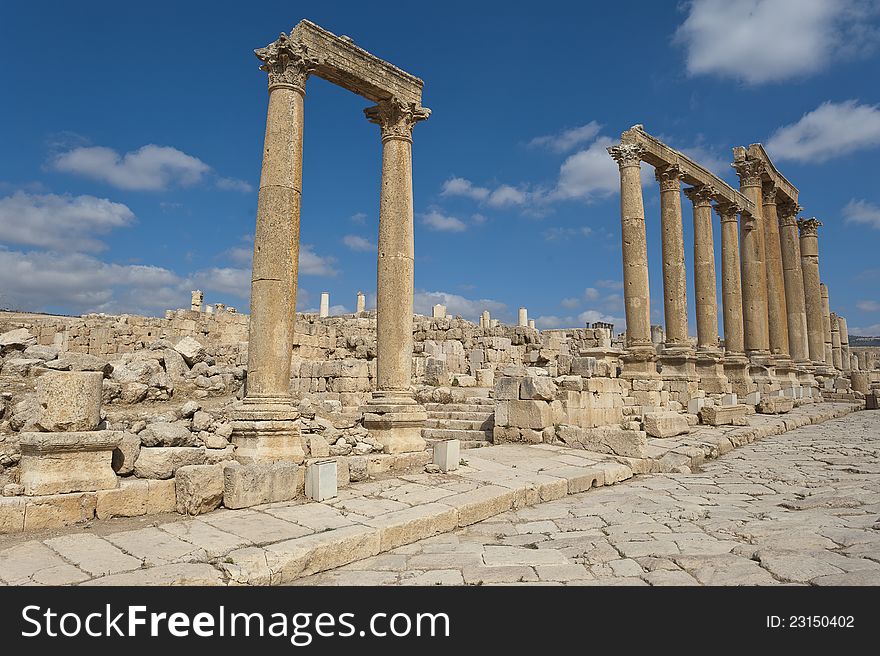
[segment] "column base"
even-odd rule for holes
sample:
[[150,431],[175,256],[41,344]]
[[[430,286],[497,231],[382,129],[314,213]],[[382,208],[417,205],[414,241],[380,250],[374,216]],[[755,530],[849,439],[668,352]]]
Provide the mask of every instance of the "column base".
[[620,377],[626,379],[651,379],[660,377],[655,362],[657,358],[656,352],[653,345],[640,345],[627,348],[625,352],[621,355],[622,369]]
[[756,389],[749,373],[750,363],[743,353],[726,353],[723,365],[725,374],[730,385],[731,392],[736,394],[739,398],[744,399]]
[[696,355],[696,371],[699,381],[699,385],[700,389],[709,394],[725,394],[731,391],[729,380],[725,374],[724,365],[724,359],[721,351],[709,350],[698,351]]
[[694,352],[691,348],[670,346],[664,349],[663,353],[657,357],[660,371],[660,376],[664,383],[664,389],[668,394],[669,400],[676,401],[686,408],[691,400],[697,393],[699,389],[699,380],[696,373]]
[[427,420],[427,414],[424,407],[416,403],[411,392],[407,390],[380,390],[374,392],[370,401],[360,409],[364,414],[363,425],[377,441],[383,444],[385,452],[390,454],[423,451],[427,445],[420,433]]
[[274,397],[270,398],[247,398],[233,409],[233,429],[232,442],[236,446],[235,459],[244,464],[280,462],[284,461],[302,463],[305,457],[298,421],[299,415],[297,409],[293,407],[290,397]]

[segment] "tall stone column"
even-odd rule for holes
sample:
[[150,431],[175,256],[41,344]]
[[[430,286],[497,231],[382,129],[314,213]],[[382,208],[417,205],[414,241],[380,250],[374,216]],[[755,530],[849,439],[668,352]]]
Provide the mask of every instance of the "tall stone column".
[[702,390],[712,393],[725,393],[729,388],[728,382],[723,370],[721,352],[719,345],[715,260],[715,254],[712,221],[712,199],[717,191],[712,187],[707,185],[685,189],[685,194],[693,203],[694,253],[694,282],[697,330],[697,372]]
[[842,366],[845,372],[850,372],[852,368],[847,321],[845,317],[838,316],[839,329],[840,333]]
[[767,281],[768,315],[769,335],[771,354],[786,361],[790,356],[789,345],[786,299],[776,199],[777,188],[771,183],[764,183],[762,190],[762,220],[764,232],[765,252],[765,262]]
[[765,165],[759,160],[744,160],[733,164],[740,179],[741,192],[755,204],[755,214],[751,216],[744,215],[741,224],[741,262],[745,351],[753,361],[757,359],[764,363],[770,351],[768,315],[767,282],[765,259],[765,248],[762,209],[762,173]]
[[840,331],[839,324],[839,319],[836,313],[830,312],[830,321],[832,341],[832,346],[833,364],[835,368],[842,371],[843,369]]
[[303,106],[306,80],[314,65],[305,48],[282,35],[275,42],[255,52],[268,76],[269,102],[257,212],[252,271],[247,380],[244,400],[234,409],[233,440],[236,446],[236,458],[243,462],[292,460],[299,463],[305,458],[297,424],[298,413],[292,403],[290,391],[290,370],[296,301],[302,164]]
[[690,350],[688,335],[687,291],[681,201],[681,181],[682,169],[677,165],[670,165],[656,170],[655,175],[660,187],[662,260],[666,338],[664,351],[673,350]]
[[724,356],[724,371],[731,384],[731,390],[743,397],[752,391],[752,384],[748,372],[748,360],[745,356],[744,347],[743,311],[739,246],[739,230],[737,215],[742,209],[731,203],[719,203],[715,206],[721,222],[722,277],[722,297],[725,347]]
[[796,365],[802,366],[810,363],[804,284],[798,228],[796,216],[800,208],[794,202],[789,202],[778,205],[779,231],[783,271],[790,356]]
[[833,353],[833,345],[830,312],[830,302],[828,288],[824,283],[820,283],[820,291],[822,306],[823,338],[823,343],[826,365],[836,368],[834,364]]
[[365,296],[363,292],[359,291],[356,297],[356,314],[360,315],[365,312]]
[[656,377],[657,373],[654,364],[656,352],[651,341],[649,287],[649,277],[647,259],[646,232],[640,173],[640,165],[643,148],[640,144],[622,143],[607,150],[619,165],[621,184],[621,217],[624,296],[626,320],[626,352],[623,357],[624,367],[622,375],[635,378]]
[[426,446],[420,432],[427,418],[424,408],[414,401],[411,387],[413,340],[414,257],[412,167],[412,131],[416,122],[427,119],[430,114],[429,109],[403,103],[394,97],[365,110],[366,119],[380,126],[383,148],[378,251],[377,306],[377,388],[364,411],[364,425],[385,447],[387,453],[422,451]]
[[822,224],[817,218],[797,220],[800,237],[801,260],[806,314],[809,357],[815,367],[825,364],[824,335],[824,325],[820,281],[817,230]]
[[528,312],[526,307],[520,307],[518,311],[518,326],[523,327],[528,327]]

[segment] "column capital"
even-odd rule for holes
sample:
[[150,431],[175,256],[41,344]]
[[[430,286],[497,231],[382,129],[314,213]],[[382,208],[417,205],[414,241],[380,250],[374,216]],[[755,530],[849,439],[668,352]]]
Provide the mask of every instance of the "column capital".
[[764,182],[762,185],[762,205],[775,205],[777,202],[776,198],[777,194],[777,188],[775,184],[771,182]]
[[376,105],[364,109],[364,114],[369,122],[379,125],[381,129],[381,137],[383,142],[390,140],[400,140],[412,142],[412,131],[415,123],[427,119],[431,113],[430,109],[411,103],[407,104],[394,97],[381,101]]
[[278,39],[265,47],[254,50],[254,54],[262,63],[260,69],[268,73],[268,82],[270,91],[276,88],[293,88],[304,94],[306,81],[310,73],[315,69],[318,61],[310,57],[304,44],[291,40],[287,34],[281,33]]
[[817,236],[818,228],[823,225],[821,221],[814,217],[807,219],[801,219],[797,220],[797,224],[799,231],[801,237],[808,236]]
[[608,147],[607,151],[618,164],[620,168],[631,166],[640,166],[642,156],[645,151],[643,145],[636,143],[621,143],[620,145]]
[[684,189],[684,193],[693,203],[695,207],[709,206],[716,195],[717,191],[713,185],[701,185]]
[[681,176],[685,174],[683,168],[677,164],[671,164],[655,169],[655,177],[659,184],[661,191],[680,191]]
[[742,207],[735,203],[724,201],[726,202],[720,202],[715,205],[715,210],[718,215],[722,223],[729,222],[737,222],[737,214],[743,211]]
[[740,179],[740,183],[742,187],[751,186],[761,186],[762,182],[762,174],[764,171],[764,164],[761,160],[755,159],[747,159],[734,162],[731,166],[735,169]]
[[785,226],[793,226],[797,225],[797,214],[803,209],[796,202],[786,199],[778,203],[777,211],[779,224]]

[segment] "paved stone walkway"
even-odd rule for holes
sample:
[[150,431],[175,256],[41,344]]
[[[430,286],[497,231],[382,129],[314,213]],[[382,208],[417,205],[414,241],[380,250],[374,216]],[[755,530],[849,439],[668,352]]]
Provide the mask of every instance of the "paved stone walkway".
[[880,585],[880,413],[867,411],[763,439],[707,463],[693,474],[656,474],[639,476],[622,485],[573,495],[533,507],[509,511],[463,529],[425,539],[349,565],[299,580],[295,584],[382,585],[430,584],[719,585],[777,584],[852,585]]

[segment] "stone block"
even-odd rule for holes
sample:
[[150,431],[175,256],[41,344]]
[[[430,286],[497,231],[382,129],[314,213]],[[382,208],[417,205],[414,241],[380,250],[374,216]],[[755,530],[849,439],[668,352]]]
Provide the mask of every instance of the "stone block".
[[132,433],[123,433],[119,443],[113,451],[111,463],[113,470],[119,475],[123,476],[131,474],[134,470],[134,464],[140,452],[141,446],[140,436]]
[[81,432],[47,433],[20,433],[21,458],[20,465],[20,481],[27,496],[93,491],[116,488],[117,478],[112,466],[112,454],[122,437],[122,433],[117,431],[87,431]]
[[0,535],[4,534],[20,532],[24,530],[25,510],[25,500],[21,497],[2,497],[0,500]]
[[782,414],[790,412],[794,406],[794,399],[789,397],[779,396],[766,396],[756,405],[756,412],[763,414]]
[[24,531],[51,529],[89,521],[95,517],[96,497],[95,493],[73,493],[42,496],[27,499],[26,504]]
[[496,381],[494,389],[494,398],[497,400],[518,400],[520,397],[520,389],[521,379],[515,377],[503,376]]
[[510,402],[508,422],[510,426],[542,430],[546,427],[552,425],[550,404],[544,401],[526,400],[516,400]]
[[161,422],[157,422],[148,425],[144,430],[139,433],[140,442],[145,447],[178,447],[197,446],[199,441],[197,435],[190,431],[188,427],[182,423]]
[[537,400],[550,401],[554,399],[556,394],[556,387],[552,380],[547,377],[527,377],[522,380],[520,387],[520,399],[527,400]]
[[223,499],[224,491],[224,478],[222,465],[189,465],[178,468],[174,477],[175,485],[176,509],[178,513],[186,515],[196,515],[209,512],[219,507]]
[[589,378],[596,374],[597,368],[597,359],[594,357],[571,357],[570,371],[571,375],[579,376]]
[[35,424],[44,431],[95,431],[101,422],[101,407],[103,374],[99,372],[72,372],[50,371],[39,377],[36,387],[37,399],[41,409]]
[[142,447],[134,466],[134,475],[139,478],[156,479],[170,479],[180,467],[190,465],[200,465],[205,463],[206,456],[204,447]]
[[736,393],[730,393],[722,395],[721,400],[721,406],[732,406],[738,404],[738,397]]
[[646,457],[647,449],[647,439],[644,431],[625,430],[617,426],[606,426],[594,428],[582,428],[574,426],[560,426],[556,433],[557,439],[572,447],[603,453],[608,453],[624,457],[641,458]]
[[260,504],[291,500],[297,495],[303,476],[302,469],[292,462],[276,462],[274,463],[258,463],[245,465],[235,464],[226,467],[224,471],[224,480],[223,503],[225,507],[234,509],[249,507]]
[[689,399],[688,404],[688,414],[698,414],[701,409],[705,406],[706,401],[705,397],[698,397]]
[[686,416],[677,413],[665,412],[658,413],[646,413],[643,418],[644,429],[647,434],[653,437],[662,438],[669,438],[689,432],[689,426]]
[[191,367],[195,364],[207,360],[207,354],[201,343],[191,337],[185,337],[176,344],[174,348],[183,358],[187,365]]
[[320,435],[309,435],[306,439],[309,449],[310,457],[315,458],[327,458],[330,454],[330,446],[326,440]]
[[306,468],[305,477],[305,492],[306,496],[316,501],[323,501],[337,496],[338,479],[337,462],[331,459],[314,462],[310,463]]
[[874,391],[865,395],[865,410],[876,410],[880,409],[880,394],[876,391]]
[[745,399],[744,404],[752,406],[757,406],[761,399],[761,393],[756,391],[748,394]]
[[437,442],[433,446],[433,464],[439,466],[442,472],[447,472],[452,471],[458,468],[460,460],[460,441],[456,439]]
[[735,405],[709,406],[703,407],[699,414],[700,421],[704,424],[713,426],[730,425],[746,425],[749,412],[749,407],[743,404]]

